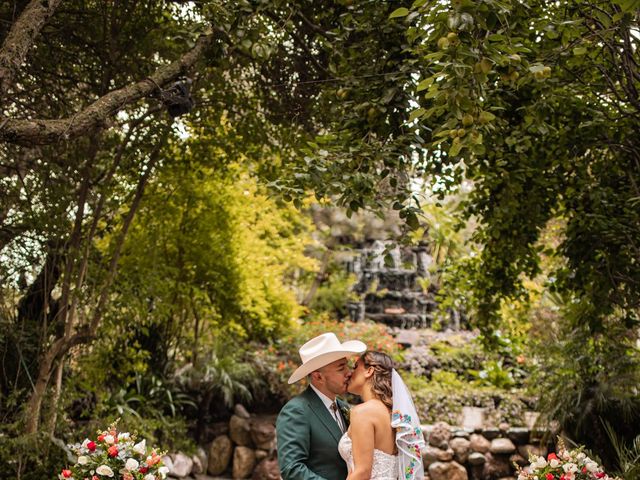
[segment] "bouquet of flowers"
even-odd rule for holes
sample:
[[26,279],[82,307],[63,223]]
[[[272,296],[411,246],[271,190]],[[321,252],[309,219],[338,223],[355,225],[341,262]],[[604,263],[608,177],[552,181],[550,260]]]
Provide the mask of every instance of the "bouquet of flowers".
[[145,439],[137,443],[135,435],[125,432],[118,432],[116,428],[117,421],[104,431],[99,432],[95,440],[86,439],[80,444],[68,445],[77,456],[76,464],[67,469],[63,469],[58,476],[59,480],[102,480],[106,479],[121,480],[160,480],[165,478],[169,469],[162,464],[161,457],[163,453],[159,453],[154,449],[147,448]]
[[567,450],[562,441],[558,442],[558,453],[549,453],[546,459],[541,456],[530,456],[530,466],[518,469],[518,480],[620,480],[615,477],[610,477],[605,473],[600,465],[586,455],[581,448],[573,450]]

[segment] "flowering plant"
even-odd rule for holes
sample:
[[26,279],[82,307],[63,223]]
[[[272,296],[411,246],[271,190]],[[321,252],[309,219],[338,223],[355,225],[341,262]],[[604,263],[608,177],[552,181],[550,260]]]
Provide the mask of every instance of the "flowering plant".
[[118,432],[116,428],[117,422],[104,431],[99,431],[95,439],[86,439],[80,444],[68,445],[77,456],[76,464],[62,471],[58,476],[58,480],[103,480],[107,479],[122,480],[160,480],[165,478],[169,469],[162,464],[161,457],[163,453],[159,453],[154,449],[148,448],[144,439],[137,443],[135,435],[127,432]]
[[532,455],[529,460],[531,465],[523,468],[519,468],[518,475],[518,480],[617,480],[616,477],[610,477],[605,473],[600,465],[585,454],[581,448],[573,450],[567,450],[562,441],[558,442],[558,453],[549,453],[546,459],[542,456],[538,456]]

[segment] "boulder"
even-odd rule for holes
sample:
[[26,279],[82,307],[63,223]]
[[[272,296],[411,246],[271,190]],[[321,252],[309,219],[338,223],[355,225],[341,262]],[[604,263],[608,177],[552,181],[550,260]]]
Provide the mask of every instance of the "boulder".
[[494,455],[490,453],[486,453],[486,462],[483,469],[483,478],[490,480],[495,480],[499,478],[512,475],[512,468],[508,456],[500,455]]
[[206,451],[201,447],[198,447],[195,454],[192,457],[194,464],[192,472],[194,475],[202,473],[202,474],[206,473],[207,466],[208,462],[207,455]]
[[243,446],[250,446],[252,442],[251,437],[251,423],[249,419],[243,418],[236,415],[232,415],[229,424],[230,437],[236,445]]
[[250,477],[256,464],[255,453],[252,449],[244,446],[237,446],[234,451],[233,458],[232,477],[234,480],[243,479]]
[[250,435],[256,448],[264,450],[268,452],[275,449],[276,430],[274,425],[270,419],[260,418],[255,418],[251,423],[251,430]]
[[425,466],[429,466],[433,463],[440,462],[448,462],[452,460],[454,455],[454,451],[450,449],[444,450],[434,447],[428,444],[425,449],[422,450],[423,459]]
[[169,455],[165,455],[161,457],[161,458],[163,465],[169,469],[169,471],[171,471],[173,467],[173,460],[171,456]]
[[189,476],[191,474],[193,466],[193,460],[188,456],[181,452],[178,452],[173,459],[173,464],[169,471],[169,475],[180,478]]
[[501,433],[504,435],[506,434],[510,427],[510,425],[506,422],[501,422],[498,427]]
[[470,449],[476,452],[485,453],[489,452],[491,446],[491,442],[482,435],[478,434],[472,434],[470,437]]
[[236,404],[234,407],[234,414],[239,417],[241,418],[248,419],[250,418],[250,414],[242,404]]
[[470,435],[473,431],[474,430],[468,429],[457,429],[452,432],[452,436],[455,438],[462,438],[469,439]]
[[280,472],[277,459],[271,459],[265,458],[257,465],[253,472],[252,480],[280,480]]
[[513,466],[513,464],[517,464],[518,466],[523,467],[527,466],[529,464],[528,460],[527,460],[519,454],[518,453],[514,453],[509,457],[509,461]]
[[530,434],[528,429],[523,427],[511,427],[507,432],[507,437],[513,441],[517,445],[521,445],[529,443],[529,438]]
[[478,407],[471,407],[467,406],[462,408],[462,418],[461,423],[463,427],[472,431],[478,429],[482,429],[485,419],[485,409]]
[[259,450],[255,450],[256,460],[258,463],[269,456],[269,454],[268,452],[264,450],[258,449]]
[[468,439],[461,437],[455,437],[449,441],[449,447],[454,451],[455,458],[458,463],[463,464],[467,462],[468,456],[470,452],[470,442]]
[[229,421],[224,422],[218,422],[206,425],[203,432],[203,438],[205,441],[205,443],[211,441],[217,437],[223,435],[229,435]]
[[547,448],[535,445],[528,444],[519,446],[517,450],[520,455],[526,459],[529,459],[530,456],[542,456],[546,458],[547,454]]
[[471,452],[468,456],[468,463],[469,463],[474,466],[484,465],[486,462],[486,458],[484,454],[477,452]]
[[451,462],[438,462],[431,464],[428,468],[428,473],[431,480],[468,480],[467,470],[461,465],[453,461]]
[[511,454],[516,451],[516,447],[510,439],[506,438],[496,438],[491,441],[490,452],[494,454]]
[[447,423],[443,422],[438,422],[434,424],[432,429],[429,435],[428,442],[432,446],[443,449],[448,449],[448,442],[451,437],[451,431],[450,427]]
[[498,428],[492,427],[488,427],[483,430],[483,435],[486,439],[491,440],[500,437],[500,431]]
[[231,459],[233,451],[233,444],[230,438],[226,435],[222,435],[215,438],[209,449],[207,472],[210,475],[216,476],[222,474],[227,468]]

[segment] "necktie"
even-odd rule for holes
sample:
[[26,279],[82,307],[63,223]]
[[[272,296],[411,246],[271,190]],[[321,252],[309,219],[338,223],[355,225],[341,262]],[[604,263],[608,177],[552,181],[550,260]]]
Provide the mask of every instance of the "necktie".
[[334,402],[331,405],[331,409],[335,418],[336,421],[342,433],[344,433],[344,429],[340,413],[339,413],[337,404],[338,403]]

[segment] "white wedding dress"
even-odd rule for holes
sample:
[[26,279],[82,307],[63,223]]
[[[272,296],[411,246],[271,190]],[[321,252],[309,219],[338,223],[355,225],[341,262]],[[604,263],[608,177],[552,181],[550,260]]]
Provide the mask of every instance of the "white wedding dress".
[[[397,480],[398,476],[398,459],[397,455],[389,454],[374,448],[373,461],[370,480]],[[352,447],[352,441],[346,432],[341,438],[338,445],[338,449],[341,456],[348,466],[349,470],[354,470],[354,465]]]

